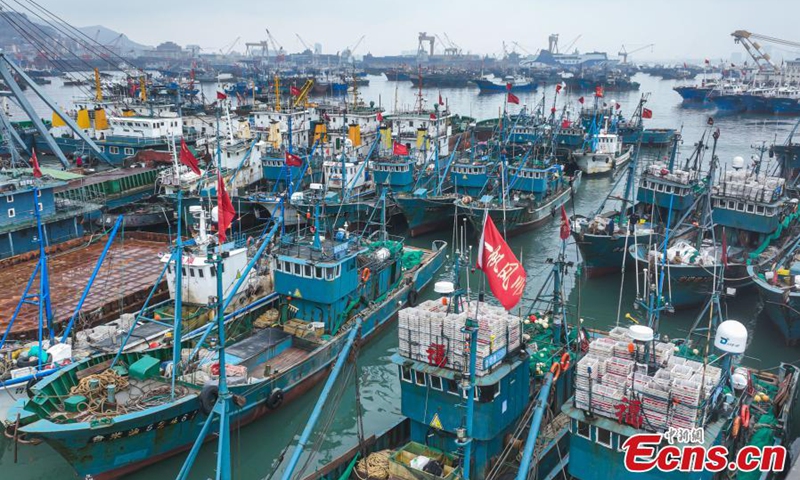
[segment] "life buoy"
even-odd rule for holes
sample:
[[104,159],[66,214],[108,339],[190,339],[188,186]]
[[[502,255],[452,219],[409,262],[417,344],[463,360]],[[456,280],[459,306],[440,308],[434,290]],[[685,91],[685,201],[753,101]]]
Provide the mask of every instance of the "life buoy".
[[407,302],[409,306],[413,307],[417,305],[418,297],[418,293],[415,289],[411,289],[409,292],[407,299]]
[[204,415],[209,415],[213,410],[218,398],[219,388],[215,385],[206,385],[202,390],[199,396],[200,410]]
[[565,372],[569,367],[570,363],[571,357],[569,352],[565,352],[562,356],[560,360],[560,370]]
[[742,405],[741,410],[741,415],[740,413],[742,426],[745,428],[749,428],[750,419],[750,415],[749,406],[747,405]]
[[282,403],[284,399],[284,392],[279,388],[275,388],[272,392],[267,400],[266,404],[269,409],[273,410],[278,408]]
[[739,432],[741,423],[741,417],[737,416],[734,420],[732,428],[732,435],[734,438],[738,437]]
[[366,283],[369,279],[371,275],[371,272],[369,268],[364,268],[361,273],[361,282]]
[[560,375],[561,371],[561,367],[559,363],[555,362],[551,365],[550,372],[554,374],[553,381],[557,380]]

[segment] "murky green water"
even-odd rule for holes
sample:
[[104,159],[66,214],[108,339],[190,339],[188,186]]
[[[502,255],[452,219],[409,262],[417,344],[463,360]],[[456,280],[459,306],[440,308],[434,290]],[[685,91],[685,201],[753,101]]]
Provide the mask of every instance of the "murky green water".
[[[275,471],[282,452],[298,438],[322,386],[318,386],[302,398],[282,407],[277,415],[266,416],[232,435],[234,478],[246,480],[269,478]],[[395,328],[391,328],[362,349],[358,364],[364,428],[368,435],[385,430],[399,418],[399,384],[388,359],[397,347]],[[752,342],[747,353],[746,363],[757,368],[770,368],[782,361],[800,360],[800,349],[786,347],[766,320],[757,317],[757,294],[746,293],[725,302],[726,317],[743,321],[751,331]],[[791,118],[719,116],[714,120],[721,131],[718,153],[723,163],[738,155],[748,158],[752,154],[751,145],[764,141],[783,140],[794,124]],[[680,108],[679,96],[671,90],[674,83],[640,75],[635,80],[642,82],[642,92],[653,92],[648,106],[655,114],[647,126],[682,128],[685,142],[682,158],[686,157],[706,124],[709,111]],[[572,275],[566,281],[569,303],[580,310],[587,326],[607,328],[616,322],[621,279],[617,275],[594,280],[577,280]],[[47,446],[18,446],[18,462],[14,464],[14,448],[12,443],[0,438],[0,478],[20,480],[75,478],[69,465]],[[307,462],[309,470],[349,448],[356,443],[357,415],[353,378],[348,382],[339,382],[343,391],[338,408],[329,408],[323,416],[331,418],[328,434],[317,446],[318,453]],[[528,295],[534,295],[550,268],[545,262],[557,254],[559,225],[556,219],[531,233],[510,240],[512,247],[522,258],[528,273]],[[455,112],[480,118],[497,115],[503,95],[478,95],[477,89],[442,89],[441,93]],[[416,92],[408,82],[399,85],[371,76],[371,86],[360,89],[362,98],[380,103],[391,112],[396,103],[402,108],[413,105]],[[574,211],[580,214],[592,213],[614,183],[611,177],[585,179],[576,197]],[[183,463],[184,456],[178,456],[142,470],[128,478],[145,480],[174,478]],[[674,337],[684,337],[698,312],[690,310],[663,317],[661,332]],[[210,443],[204,446],[192,471],[191,479],[204,479],[212,476],[216,459],[216,444]],[[639,93],[607,94],[609,102],[617,100],[625,112],[631,112],[639,98]],[[631,312],[635,287],[632,275],[628,275],[623,290],[622,313]],[[48,87],[62,104],[68,102],[75,91],[55,85]],[[451,232],[436,234],[411,240],[414,245],[428,245],[435,237],[450,241]],[[540,94],[520,95],[523,104],[535,105]],[[570,244],[567,251],[572,261],[577,261],[576,247]],[[425,90],[429,100],[435,102],[437,90]],[[664,152],[647,152],[648,159],[659,157]],[[568,101],[574,102],[579,95],[567,95]],[[446,277],[450,271],[449,266],[439,274]],[[207,86],[207,95],[213,95],[213,87]]]

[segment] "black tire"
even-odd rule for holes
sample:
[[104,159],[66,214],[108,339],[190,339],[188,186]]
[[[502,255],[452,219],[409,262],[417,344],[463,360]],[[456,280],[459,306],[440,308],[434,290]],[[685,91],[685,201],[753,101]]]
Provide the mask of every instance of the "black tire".
[[39,379],[34,377],[35,378],[30,378],[26,384],[25,389],[25,391],[29,399],[32,399],[34,396],[32,389],[34,385],[38,383]]
[[[22,359],[18,358],[17,360],[16,367],[19,368],[26,367],[37,366],[39,361],[37,357],[29,357],[26,359]],[[43,364],[45,363],[44,361]]]
[[415,289],[411,289],[409,293],[407,298],[407,302],[410,307],[414,307],[417,305],[418,299],[418,293]]
[[218,398],[219,388],[215,385],[206,385],[202,390],[199,396],[200,410],[204,415],[209,415],[213,410]]
[[279,388],[273,390],[266,402],[267,407],[272,410],[279,408],[283,401],[285,396],[283,391]]

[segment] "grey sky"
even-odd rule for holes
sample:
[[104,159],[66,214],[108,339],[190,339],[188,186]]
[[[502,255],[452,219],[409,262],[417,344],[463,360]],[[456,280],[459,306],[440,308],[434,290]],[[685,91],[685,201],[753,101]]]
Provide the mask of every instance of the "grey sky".
[[[732,52],[744,52],[742,47],[733,43],[730,32],[739,29],[800,42],[800,0],[563,0],[559,1],[523,0],[467,0],[453,1],[431,0],[336,0],[260,0],[219,1],[193,0],[38,0],[42,4],[76,26],[101,25],[127,34],[133,41],[153,45],[169,39],[182,45],[197,44],[212,51],[229,44],[238,36],[242,37],[236,49],[243,50],[243,42],[265,39],[264,27],[268,28],[289,52],[303,49],[294,33],[298,33],[309,43],[321,42],[324,53],[333,53],[355,43],[362,34],[367,36],[355,54],[393,54],[416,48],[418,31],[446,34],[465,51],[476,53],[501,54],[501,41],[515,41],[532,51],[546,46],[548,33],[560,33],[562,48],[582,33],[576,45],[581,51],[598,50],[616,54],[622,44],[633,45],[655,44],[654,50],[647,49],[631,56],[640,60],[690,58],[727,59]],[[800,50],[773,47],[773,57],[800,58]]]

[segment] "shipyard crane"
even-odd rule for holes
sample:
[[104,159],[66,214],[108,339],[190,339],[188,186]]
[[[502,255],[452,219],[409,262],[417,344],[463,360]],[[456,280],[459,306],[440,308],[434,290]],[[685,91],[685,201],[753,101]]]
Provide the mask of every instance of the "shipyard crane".
[[231,43],[224,46],[219,50],[221,54],[225,55],[229,55],[232,51],[241,38],[240,36],[237,36]]
[[564,52],[569,53],[569,52],[572,48],[578,41],[582,36],[582,34],[580,34],[574,38],[567,46],[564,50]]
[[345,62],[350,61],[353,57],[355,51],[360,45],[363,41],[366,35],[362,35],[353,46],[346,47],[340,54],[340,61]]
[[313,50],[304,40],[298,33],[295,33],[295,34],[297,38],[300,42],[303,47],[307,50],[312,52],[313,55]]
[[650,48],[652,53],[652,49],[655,45],[651,43],[634,49],[629,51],[623,44],[617,55],[622,57],[622,64],[627,64],[628,56],[645,49]]
[[433,56],[434,54],[435,36],[427,35],[427,32],[419,32],[418,41],[418,55],[425,53],[424,43],[427,42],[429,43],[429,55]]
[[754,33],[744,30],[736,30],[730,35],[734,37],[735,43],[741,43],[747,52],[754,61],[760,70],[764,70],[770,68],[775,71],[780,71],[780,68],[771,61],[771,56],[762,50],[762,47],[758,40],[784,46],[800,49],[800,43]]
[[246,56],[259,57],[267,58],[269,55],[269,47],[267,41],[262,41],[258,42],[245,42],[246,52]]
[[521,49],[522,51],[530,56],[534,56],[534,54],[527,49],[516,41],[512,41],[512,44],[517,47]]
[[462,50],[457,44],[450,39],[446,32],[442,32],[447,42],[447,48],[445,48],[445,55],[461,55]]
[[278,61],[282,61],[285,55],[285,51],[283,47],[275,38],[271,33],[268,28],[265,28],[268,37],[268,41],[272,42],[273,51],[276,52],[276,56]]

